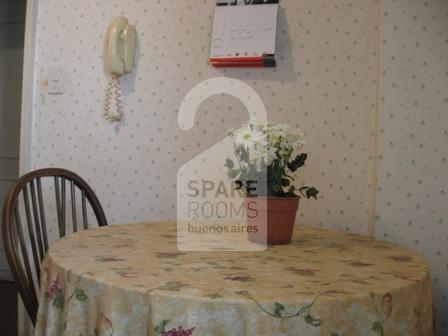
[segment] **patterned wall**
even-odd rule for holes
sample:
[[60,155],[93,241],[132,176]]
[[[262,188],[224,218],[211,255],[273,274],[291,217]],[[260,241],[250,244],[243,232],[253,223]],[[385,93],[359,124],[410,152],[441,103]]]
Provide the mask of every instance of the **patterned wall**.
[[[216,71],[207,65],[214,1],[196,0],[133,1],[40,0],[39,5],[35,75],[36,85],[33,119],[32,167],[63,166],[76,171],[87,179],[97,191],[111,222],[120,223],[175,217],[176,172],[180,166],[221,139],[228,128],[237,126],[248,117],[241,103],[232,97],[216,97],[202,104],[194,130],[186,132],[177,127],[177,110],[185,94],[195,85],[203,80],[222,75],[242,79],[258,92],[267,106],[270,119],[302,127],[308,134],[310,162],[300,176],[301,181],[318,186],[322,195],[318,202],[303,202],[300,222],[367,234],[372,156],[372,121],[376,98],[376,45],[377,2],[370,0],[329,2],[325,0],[283,0],[278,37],[279,68],[269,69]],[[112,17],[125,14],[138,30],[139,57],[136,71],[121,80],[126,97],[126,120],[115,126],[103,121],[102,114],[106,82],[102,66],[102,47],[104,34]],[[66,90],[63,95],[48,95],[45,90],[49,66],[62,66],[65,72]]]
[[423,253],[430,262],[432,275],[435,305],[437,310],[438,335],[448,335],[448,181],[447,177],[448,133],[448,2],[444,0],[422,1],[399,0],[395,1],[383,1],[381,17],[381,72],[380,87],[379,180],[377,200],[376,235],[380,238],[384,238],[410,247]]

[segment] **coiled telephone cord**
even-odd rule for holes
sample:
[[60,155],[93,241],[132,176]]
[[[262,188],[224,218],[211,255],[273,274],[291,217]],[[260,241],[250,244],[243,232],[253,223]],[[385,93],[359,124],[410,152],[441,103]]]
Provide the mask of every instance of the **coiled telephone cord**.
[[[104,116],[108,121],[112,122],[116,122],[121,120],[123,116],[123,107],[122,92],[119,83],[119,77],[115,75],[111,75],[108,84],[106,92],[105,103],[105,109]],[[112,100],[115,100],[115,114],[112,110]]]

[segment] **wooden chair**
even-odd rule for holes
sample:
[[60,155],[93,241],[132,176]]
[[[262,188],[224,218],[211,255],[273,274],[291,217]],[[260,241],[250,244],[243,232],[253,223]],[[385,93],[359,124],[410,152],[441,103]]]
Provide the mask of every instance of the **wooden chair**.
[[[75,232],[79,230],[89,228],[88,215],[95,216],[98,226],[107,226],[107,221],[101,205],[93,190],[83,179],[74,173],[64,169],[49,168],[35,171],[27,174],[18,179],[11,188],[4,204],[3,213],[3,237],[5,249],[10,268],[30,318],[35,326],[38,308],[36,284],[40,285],[41,263],[49,247],[49,237],[45,212],[45,206],[44,197],[49,198],[48,194],[43,192],[43,184],[51,183],[50,188],[54,190],[56,205],[54,209],[56,213],[54,222],[58,223],[57,231],[59,238],[66,236],[70,231]],[[69,219],[71,216],[72,230],[66,220],[67,208],[71,208],[69,212]],[[76,200],[76,194],[80,194],[81,204],[77,207]],[[69,197],[66,197],[66,189],[69,189]],[[78,220],[82,216],[82,221],[78,226]],[[24,221],[20,218],[23,213]]]

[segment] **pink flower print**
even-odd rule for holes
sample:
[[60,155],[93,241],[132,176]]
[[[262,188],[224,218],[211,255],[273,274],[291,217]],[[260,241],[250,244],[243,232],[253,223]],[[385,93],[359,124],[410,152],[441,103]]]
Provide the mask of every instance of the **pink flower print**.
[[56,279],[51,281],[51,285],[49,291],[49,296],[51,300],[53,300],[55,299],[59,289],[60,289],[60,285],[59,280],[57,277]]
[[175,328],[170,329],[172,330],[165,331],[161,333],[161,336],[192,336],[194,331],[195,327],[188,329],[184,330],[180,325],[177,329]]
[[124,261],[126,260],[116,257],[111,256],[107,257],[95,257],[95,260],[98,262],[108,263],[109,262],[115,262]]
[[297,274],[304,276],[314,276],[316,272],[319,272],[319,270],[304,268],[290,267],[289,270],[294,273]]
[[393,301],[392,296],[390,293],[386,293],[382,298],[382,309],[386,317],[389,318],[392,312],[392,303]]
[[99,319],[99,326],[98,330],[101,331],[105,331],[113,328],[112,321],[103,313],[101,313]]
[[228,275],[223,278],[226,280],[234,281],[245,282],[249,282],[254,281],[254,278],[251,277],[246,275]]
[[133,278],[138,278],[138,276],[139,276],[137,272],[121,272],[120,275],[121,277],[126,278],[132,279]]
[[185,255],[185,253],[179,252],[160,252],[156,253],[158,258],[176,258],[180,256]]
[[387,257],[390,259],[397,262],[410,262],[412,261],[412,257],[408,256],[389,256],[391,257]]

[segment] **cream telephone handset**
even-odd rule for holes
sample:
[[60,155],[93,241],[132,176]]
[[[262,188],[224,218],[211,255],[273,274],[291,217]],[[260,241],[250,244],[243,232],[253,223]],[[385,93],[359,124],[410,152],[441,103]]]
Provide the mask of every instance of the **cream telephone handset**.
[[[109,83],[107,88],[105,104],[105,110],[104,115],[106,119],[112,122],[121,120],[123,113],[123,109],[122,94],[119,83],[119,77],[133,71],[135,60],[136,31],[134,26],[130,25],[125,17],[116,17],[109,27],[106,38],[104,54],[104,62],[105,70],[109,77]],[[115,100],[115,112],[112,111],[113,107],[112,100]]]

